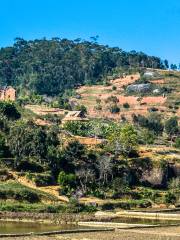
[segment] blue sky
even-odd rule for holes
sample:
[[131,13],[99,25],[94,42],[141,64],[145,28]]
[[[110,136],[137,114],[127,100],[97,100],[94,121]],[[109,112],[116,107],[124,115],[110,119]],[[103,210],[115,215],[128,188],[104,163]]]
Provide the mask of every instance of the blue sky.
[[180,63],[180,1],[178,0],[0,0],[1,11],[0,12],[0,46],[5,46],[12,45],[15,37],[22,37],[25,39],[31,39],[47,37],[48,38],[55,37],[75,39],[79,37],[83,39],[87,39],[92,36],[99,35],[99,42],[105,44],[112,46],[117,46],[125,50],[132,50],[143,51],[151,55],[159,56],[163,58],[167,58],[171,62]]

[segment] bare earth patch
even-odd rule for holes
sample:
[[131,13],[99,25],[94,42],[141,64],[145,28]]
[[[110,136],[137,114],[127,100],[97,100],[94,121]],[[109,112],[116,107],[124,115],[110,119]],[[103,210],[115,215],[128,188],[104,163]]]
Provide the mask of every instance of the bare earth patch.
[[[164,227],[154,228],[142,229],[118,230],[114,232],[107,232],[81,233],[73,234],[59,235],[46,237],[44,236],[35,237],[37,236],[27,237],[13,238],[15,240],[67,240],[100,240],[98,239],[105,240],[179,240],[180,238],[180,226],[176,226],[178,227]],[[6,238],[7,240],[11,240],[12,238]]]

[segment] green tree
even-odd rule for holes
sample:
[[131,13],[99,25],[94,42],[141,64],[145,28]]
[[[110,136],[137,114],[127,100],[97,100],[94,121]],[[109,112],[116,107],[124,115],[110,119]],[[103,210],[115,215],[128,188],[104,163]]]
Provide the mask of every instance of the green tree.
[[61,171],[58,176],[58,182],[61,187],[63,190],[63,192],[67,194],[68,192],[71,193],[74,189],[76,186],[76,178],[75,174],[70,173],[68,174],[63,171]]
[[5,143],[5,138],[1,133],[0,136],[0,157],[4,157],[5,155],[5,153],[7,149]]
[[83,105],[77,105],[75,108],[76,111],[81,111],[82,115],[88,114],[87,113],[87,108]]
[[177,137],[175,141],[174,147],[175,145],[175,147],[180,149],[180,137]]
[[179,131],[178,122],[178,121],[177,117],[172,117],[166,121],[165,124],[165,130],[168,135],[172,138],[172,136],[176,135]]
[[12,120],[16,120],[20,118],[21,116],[14,103],[8,102],[4,102],[0,101],[0,114],[4,115],[7,119]]
[[[93,84],[103,80],[110,73],[118,68],[137,67],[146,67],[165,68],[164,63],[160,58],[149,56],[141,52],[131,51],[130,53],[118,48],[112,48],[97,43],[97,41],[82,41],[55,38],[48,40],[44,39],[27,41],[21,38],[16,38],[15,43],[12,47],[2,48],[0,50],[0,81],[2,85],[10,85],[15,86],[20,93],[34,93],[40,95],[48,95],[53,96],[61,94],[65,91],[86,83]],[[42,101],[38,98],[35,98],[34,101]]]
[[153,144],[155,139],[155,137],[154,133],[146,129],[142,129],[144,130],[141,130],[140,137],[140,142],[142,142],[142,143],[147,145],[148,144]]
[[47,132],[44,128],[34,125],[34,123],[30,122],[17,121],[14,125],[11,126],[8,138],[8,145],[11,152],[15,157],[17,159],[17,163],[25,158],[29,158],[29,159],[33,157],[36,158],[39,163],[48,165],[53,169],[51,170],[56,171],[57,164],[59,154],[58,149],[55,148],[59,145],[59,141],[52,129]]
[[116,131],[112,133],[109,137],[110,143],[113,144],[113,147],[115,151],[120,153],[127,157],[132,152],[136,150],[138,145],[138,137],[137,133],[133,127],[132,125],[127,124],[121,128],[120,131]]

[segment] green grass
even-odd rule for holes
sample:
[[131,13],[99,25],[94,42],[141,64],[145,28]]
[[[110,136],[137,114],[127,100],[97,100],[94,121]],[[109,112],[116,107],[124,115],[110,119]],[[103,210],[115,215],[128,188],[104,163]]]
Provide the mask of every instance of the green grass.
[[2,201],[0,203],[0,211],[20,212],[29,212],[46,213],[50,213],[65,212],[66,210],[66,206],[64,205],[55,205],[36,203],[37,204],[20,203],[9,203]]
[[24,202],[41,202],[42,200],[47,201],[57,201],[57,198],[47,193],[41,192],[42,191],[32,189],[28,187],[24,186],[19,183],[13,182],[1,182],[0,185],[0,199],[10,199],[15,201]]

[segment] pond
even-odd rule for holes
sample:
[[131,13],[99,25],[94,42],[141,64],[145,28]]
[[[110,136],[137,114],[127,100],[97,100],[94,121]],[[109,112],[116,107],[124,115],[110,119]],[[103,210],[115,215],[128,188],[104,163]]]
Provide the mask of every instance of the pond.
[[180,219],[179,221],[177,220],[167,220],[151,219],[136,218],[124,217],[117,217],[119,218],[115,218],[110,221],[112,222],[121,223],[138,224],[146,224],[155,225],[159,224],[164,225],[175,224],[179,224],[180,226]]
[[80,227],[75,225],[61,225],[49,224],[41,223],[17,222],[8,222],[0,221],[0,234],[18,234],[34,232],[36,233],[43,232],[53,231],[64,230],[81,229],[84,227]]

